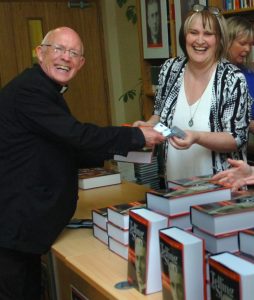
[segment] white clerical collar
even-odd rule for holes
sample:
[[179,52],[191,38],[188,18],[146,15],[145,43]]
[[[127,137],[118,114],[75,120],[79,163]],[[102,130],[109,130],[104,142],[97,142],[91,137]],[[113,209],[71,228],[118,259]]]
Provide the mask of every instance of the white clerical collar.
[[69,86],[63,86],[60,91],[61,94],[65,93],[67,91],[68,87]]

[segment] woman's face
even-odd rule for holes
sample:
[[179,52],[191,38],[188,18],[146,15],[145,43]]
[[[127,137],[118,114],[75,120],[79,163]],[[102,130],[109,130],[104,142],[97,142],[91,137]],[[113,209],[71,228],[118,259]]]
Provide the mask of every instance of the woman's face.
[[229,58],[231,62],[232,63],[238,65],[242,65],[250,52],[252,47],[253,41],[252,39],[247,36],[241,35],[239,35],[232,43],[229,49]]
[[217,43],[215,30],[209,26],[209,23],[207,23],[205,28],[203,28],[202,19],[203,18],[199,15],[193,17],[193,19],[190,24],[189,28],[186,35],[186,49],[190,62],[201,64],[207,64],[215,62]]

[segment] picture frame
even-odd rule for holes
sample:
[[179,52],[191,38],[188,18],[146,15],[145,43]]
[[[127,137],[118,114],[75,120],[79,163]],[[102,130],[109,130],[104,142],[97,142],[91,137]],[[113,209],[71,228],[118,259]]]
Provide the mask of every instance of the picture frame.
[[167,5],[166,0],[140,0],[141,12],[142,37],[143,45],[143,50],[144,58],[147,59],[167,58],[170,56],[169,39],[168,29],[167,10]]

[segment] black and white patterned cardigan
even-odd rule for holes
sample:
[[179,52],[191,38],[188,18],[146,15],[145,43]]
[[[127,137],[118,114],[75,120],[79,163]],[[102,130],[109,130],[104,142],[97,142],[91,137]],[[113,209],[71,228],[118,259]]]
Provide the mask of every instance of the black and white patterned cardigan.
[[[238,152],[222,153],[212,152],[212,161],[214,170],[219,171],[228,168],[227,157],[246,160],[246,152],[248,137],[248,127],[250,119],[251,105],[251,98],[249,94],[247,84],[244,76],[237,67],[229,63],[229,61],[223,59],[218,62],[213,84],[211,108],[209,120],[209,124],[212,132],[227,132],[231,133],[235,140],[238,148]],[[156,95],[154,110],[154,114],[160,116],[160,121],[167,126],[171,127],[179,91],[183,81],[183,71],[187,61],[187,57],[177,57],[169,59],[162,65],[159,77],[159,84]],[[167,158],[167,142],[164,153],[164,158]]]

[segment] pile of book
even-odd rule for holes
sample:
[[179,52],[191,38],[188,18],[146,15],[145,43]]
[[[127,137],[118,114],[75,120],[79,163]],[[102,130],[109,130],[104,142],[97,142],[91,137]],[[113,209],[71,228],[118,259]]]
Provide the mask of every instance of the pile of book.
[[160,181],[158,172],[159,170],[157,156],[153,156],[151,163],[147,164],[145,163],[134,164],[134,166],[136,181],[139,184],[146,185],[155,190],[160,188]]
[[142,200],[133,202],[113,205],[110,206],[92,210],[93,230],[93,235],[102,242],[108,246],[110,250],[114,252],[123,258],[127,260],[128,258],[129,234],[129,210],[139,207],[143,207],[147,205],[144,200]]

